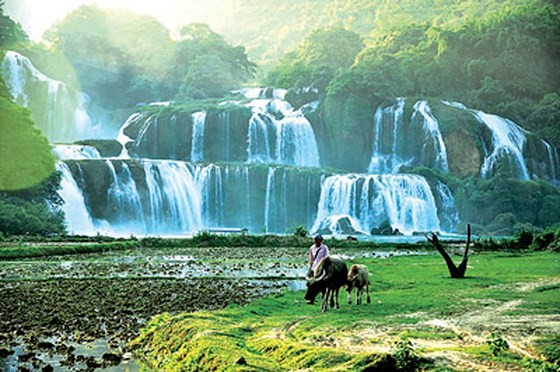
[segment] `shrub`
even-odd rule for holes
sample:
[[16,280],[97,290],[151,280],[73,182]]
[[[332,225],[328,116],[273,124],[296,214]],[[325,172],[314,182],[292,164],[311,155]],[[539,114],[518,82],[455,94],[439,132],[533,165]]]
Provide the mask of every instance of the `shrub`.
[[406,333],[403,333],[400,337],[394,344],[395,348],[395,352],[393,354],[393,358],[395,359],[395,363],[398,370],[407,371],[412,371],[416,370],[420,362],[420,358],[415,354],[413,345]]
[[490,333],[486,342],[487,346],[488,346],[489,350],[493,356],[497,356],[503,353],[508,350],[509,350],[509,345],[507,341],[505,340],[500,336],[493,333]]

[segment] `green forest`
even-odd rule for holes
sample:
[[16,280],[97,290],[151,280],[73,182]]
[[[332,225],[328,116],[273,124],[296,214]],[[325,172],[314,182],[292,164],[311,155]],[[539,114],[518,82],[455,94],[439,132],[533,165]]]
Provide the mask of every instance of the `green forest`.
[[[334,1],[330,0],[289,2],[228,0],[223,7],[230,10],[219,28],[202,23],[185,24],[176,37],[154,17],[127,12],[82,5],[45,31],[43,42],[30,41],[21,26],[3,12],[4,3],[0,2],[0,51],[15,50],[31,58],[38,69],[87,93],[93,102],[91,109],[103,113],[118,123],[134,110],[138,103],[155,101],[202,102],[206,105],[220,101],[233,90],[245,86],[271,86],[295,92],[302,88],[315,88],[321,103],[318,112],[308,116],[313,123],[320,123],[337,145],[331,145],[332,157],[351,159],[352,151],[363,150],[353,135],[363,132],[364,123],[370,123],[376,107],[393,102],[399,97],[454,101],[508,118],[554,145],[560,148],[560,17],[557,5],[553,0],[505,0],[496,2],[443,0],[435,2],[419,0]],[[55,164],[48,142],[33,125],[29,112],[13,103],[4,82],[0,82],[0,124],[4,134],[1,139],[0,194],[0,231],[4,234],[46,234],[64,232],[63,220],[57,210]],[[560,194],[557,188],[543,182],[507,180],[482,180],[467,172],[444,175],[425,170],[432,178],[445,181],[458,196],[458,208],[463,220],[481,225],[495,224],[494,232],[512,232],[512,225],[541,228],[560,221]],[[514,202],[493,203],[503,190],[520,190],[512,196]],[[301,95],[292,94],[292,103],[296,108]],[[525,198],[529,193],[534,200],[527,204]],[[519,210],[528,204],[530,212]]]

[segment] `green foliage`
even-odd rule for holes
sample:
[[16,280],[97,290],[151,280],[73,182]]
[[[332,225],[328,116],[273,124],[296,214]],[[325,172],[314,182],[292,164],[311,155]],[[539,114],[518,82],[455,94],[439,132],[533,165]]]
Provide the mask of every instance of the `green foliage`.
[[2,49],[13,46],[16,44],[22,43],[27,41],[27,36],[23,30],[20,24],[15,22],[8,16],[3,14],[3,8],[4,4],[0,2],[0,49]]
[[488,341],[487,339],[486,344],[490,352],[493,356],[497,356],[503,353],[508,350],[510,349],[508,342],[505,340],[499,335],[493,334],[495,333],[490,333],[488,336]]
[[231,46],[219,35],[203,24],[192,24],[183,28],[181,41],[172,40],[167,29],[152,17],[134,14],[123,10],[103,10],[94,6],[81,6],[47,32],[46,36],[54,45],[55,51],[63,52],[76,70],[78,80],[84,90],[98,103],[105,108],[129,107],[141,102],[170,99],[178,93],[180,98],[191,97],[200,98],[221,96],[251,77],[255,70],[255,65],[247,59],[244,48]]
[[537,181],[529,181],[501,178],[496,178],[487,180],[468,178],[454,185],[454,193],[457,209],[463,223],[470,223],[487,227],[485,231],[495,233],[499,235],[514,235],[516,224],[522,228],[524,224],[528,223],[534,226],[542,228],[558,222],[559,214],[560,191],[555,187],[545,182]]
[[64,217],[63,213],[59,208],[62,202],[57,192],[60,184],[60,175],[55,171],[50,177],[38,184],[24,189],[5,191],[0,191],[0,230],[5,236],[16,235],[37,235],[46,236],[56,234],[61,234],[65,232]]
[[308,236],[309,236],[309,232],[305,227],[304,225],[299,225],[289,229],[288,232],[291,232],[293,235],[298,236],[304,238]]
[[559,367],[558,364],[551,363],[549,362],[531,358],[524,358],[522,365],[524,371],[539,372],[557,372]]
[[415,353],[414,347],[407,334],[403,333],[394,343],[395,350],[392,355],[395,360],[396,367],[402,371],[415,371],[419,364],[419,357]]
[[119,242],[83,244],[60,244],[38,245],[11,247],[0,247],[0,259],[5,260],[13,260],[36,257],[43,257],[67,255],[83,254],[102,253],[112,251],[120,251],[138,248],[138,242],[132,241],[128,241],[124,242]]
[[530,248],[537,251],[541,250],[545,250],[560,251],[560,226],[551,226],[540,232],[534,235]]
[[547,361],[554,364],[558,367],[560,363],[560,335],[550,335],[537,339],[534,344],[541,354],[545,357]]
[[55,171],[54,165],[55,161],[51,152],[51,148],[46,139],[35,127],[30,117],[29,111],[16,105],[5,98],[0,97],[0,131],[2,135],[0,139],[0,185],[0,230],[3,235],[24,234],[36,234],[41,235],[56,234],[64,232],[64,217],[58,207],[61,201],[57,193],[61,177]]
[[0,190],[16,190],[31,187],[41,182],[50,176],[55,170],[55,160],[48,142],[36,128],[31,119],[29,111],[16,105],[7,99],[0,97],[0,134],[0,160]]
[[53,44],[55,50],[63,53],[74,67],[83,90],[87,91],[94,100],[106,108],[111,108],[134,105],[140,100],[156,100],[165,95],[169,81],[165,81],[171,57],[173,43],[169,36],[168,30],[152,17],[137,15],[121,10],[102,10],[96,7],[81,6],[45,33],[46,38]]
[[303,40],[293,53],[289,53],[280,61],[280,65],[270,72],[267,80],[269,84],[287,88],[310,87],[324,91],[331,80],[337,73],[350,67],[354,62],[356,56],[364,46],[360,36],[353,32],[340,28],[327,28],[313,31]]

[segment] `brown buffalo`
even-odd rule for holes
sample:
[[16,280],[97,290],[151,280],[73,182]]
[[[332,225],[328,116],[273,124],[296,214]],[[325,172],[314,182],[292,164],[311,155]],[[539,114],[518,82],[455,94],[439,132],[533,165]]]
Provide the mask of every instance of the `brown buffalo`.
[[330,306],[334,307],[339,308],[338,294],[340,287],[346,285],[347,281],[348,270],[345,261],[339,257],[335,256],[327,256],[321,260],[321,261],[315,270],[313,277],[308,280],[307,285],[308,289],[305,298],[310,304],[314,303],[316,296],[320,293],[322,293],[322,300],[321,311],[326,312],[327,306],[327,302],[330,296]]
[[366,299],[367,303],[371,303],[369,292],[369,273],[367,268],[365,265],[357,264],[352,265],[348,274],[347,281],[348,303],[351,304],[352,302],[352,296],[351,292],[354,287],[357,289],[356,302],[358,305],[361,304],[362,299],[362,295],[364,287],[366,288]]

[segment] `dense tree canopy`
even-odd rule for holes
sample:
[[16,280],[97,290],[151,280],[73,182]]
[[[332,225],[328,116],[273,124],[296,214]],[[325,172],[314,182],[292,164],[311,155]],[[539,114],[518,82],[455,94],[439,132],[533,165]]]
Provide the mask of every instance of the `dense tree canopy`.
[[212,31],[207,25],[195,23],[185,26],[181,31],[182,39],[175,48],[175,72],[178,81],[182,81],[179,91],[180,97],[202,98],[223,96],[227,92],[236,88],[244,81],[252,77],[257,66],[248,60],[243,47],[231,47],[222,36]]
[[26,41],[27,37],[21,26],[15,22],[9,17],[5,15],[3,10],[4,6],[4,2],[0,0],[0,48],[4,48],[10,45]]
[[172,40],[167,29],[152,17],[134,14],[123,10],[103,10],[93,6],[82,6],[70,14],[62,21],[49,30],[46,35],[57,50],[62,52],[76,69],[83,90],[87,91],[94,100],[106,108],[130,107],[140,102],[173,99],[178,92],[183,97],[210,97],[221,96],[252,76],[256,66],[247,59],[244,48],[231,46],[219,35],[203,24],[186,25],[182,30],[182,38],[178,41]]
[[361,51],[364,45],[359,35],[353,32],[340,28],[328,28],[312,31],[301,43],[295,51],[284,56],[277,67],[269,74],[268,79],[271,85],[283,87],[314,87],[324,91],[329,82],[336,74],[349,68],[353,63],[357,54]]
[[62,52],[76,70],[81,89],[87,91],[95,101],[107,108],[113,108],[132,105],[140,101],[160,99],[169,87],[167,67],[170,63],[172,43],[168,30],[153,18],[134,14],[119,10],[105,11],[95,7],[81,6],[47,32],[46,37],[53,45],[55,50]]

